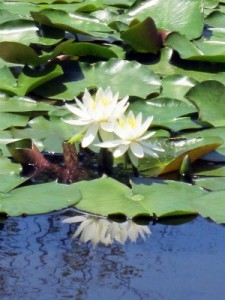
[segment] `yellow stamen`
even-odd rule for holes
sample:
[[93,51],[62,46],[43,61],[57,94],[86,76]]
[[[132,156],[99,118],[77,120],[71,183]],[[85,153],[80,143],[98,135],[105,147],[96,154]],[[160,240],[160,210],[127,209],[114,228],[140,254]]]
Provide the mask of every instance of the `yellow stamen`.
[[133,128],[135,127],[137,123],[135,118],[132,116],[130,117],[129,117],[127,121],[128,121],[129,125]]
[[120,127],[124,127],[125,125],[125,120],[123,119],[119,119],[118,123]]
[[106,98],[101,98],[101,101],[105,107],[106,106],[108,105],[108,99]]

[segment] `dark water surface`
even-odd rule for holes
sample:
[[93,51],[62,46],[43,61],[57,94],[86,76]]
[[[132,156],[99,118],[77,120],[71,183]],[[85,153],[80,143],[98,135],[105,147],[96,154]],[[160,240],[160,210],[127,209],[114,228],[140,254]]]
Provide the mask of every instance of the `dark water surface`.
[[189,223],[177,226],[157,224],[151,227],[152,234],[144,241],[140,238],[136,243],[128,242],[124,245],[114,244],[110,246],[98,245],[94,248],[89,244],[81,244],[78,239],[71,240],[71,225],[61,223],[63,217],[55,213],[46,215],[12,218],[7,219],[3,224],[0,234],[0,299],[50,300],[55,299],[91,299],[95,300],[128,299],[134,300],[145,299],[157,300],[161,299],[172,300],[181,299],[202,300],[223,299],[225,290],[225,227],[217,225],[199,217]]

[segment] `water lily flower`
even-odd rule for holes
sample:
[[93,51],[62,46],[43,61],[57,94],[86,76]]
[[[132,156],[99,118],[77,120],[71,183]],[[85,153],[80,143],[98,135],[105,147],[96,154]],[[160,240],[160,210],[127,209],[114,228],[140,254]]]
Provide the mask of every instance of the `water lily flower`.
[[78,98],[75,98],[77,106],[66,104],[67,109],[77,116],[77,119],[64,120],[69,124],[81,126],[84,133],[85,133],[81,143],[82,147],[86,147],[90,145],[94,140],[99,132],[101,138],[104,137],[104,132],[113,132],[114,121],[122,115],[123,115],[126,110],[128,106],[128,96],[119,101],[119,93],[113,94],[111,89],[112,88],[108,87],[104,90],[101,88],[98,89],[95,96],[93,98],[86,88],[81,102]]
[[155,134],[155,132],[147,132],[153,119],[153,116],[149,116],[142,124],[142,113],[139,113],[135,119],[135,117],[132,111],[130,111],[127,116],[123,115],[117,121],[114,126],[114,133],[120,139],[116,139],[96,144],[98,146],[106,148],[116,148],[112,155],[115,157],[119,157],[127,152],[130,159],[133,165],[137,167],[139,158],[143,158],[145,153],[149,155],[155,157],[159,157],[155,151],[159,151],[163,152],[164,149],[152,143],[145,141],[149,138]]
[[94,216],[86,214],[87,215],[81,215],[67,218],[61,222],[66,223],[80,223],[73,235],[73,238],[78,237],[83,242],[87,242],[91,241],[93,245],[95,245],[100,242],[106,245],[109,245],[116,241],[123,244],[129,239],[134,243],[140,235],[145,240],[146,235],[150,235],[151,232],[148,226],[144,226],[136,224],[132,220],[128,220],[123,223],[118,223],[107,219],[102,217]]

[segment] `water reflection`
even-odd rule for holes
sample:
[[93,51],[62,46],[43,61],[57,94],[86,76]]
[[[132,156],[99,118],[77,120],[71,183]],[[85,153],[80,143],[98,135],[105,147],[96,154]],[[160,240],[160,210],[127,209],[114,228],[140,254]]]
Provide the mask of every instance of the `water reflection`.
[[87,214],[82,215],[77,215],[73,217],[69,217],[63,220],[63,223],[72,223],[79,224],[72,236],[74,238],[79,237],[80,241],[85,243],[90,241],[94,245],[101,243],[105,245],[110,245],[115,242],[123,244],[128,240],[136,242],[139,236],[145,240],[146,236],[150,236],[151,232],[148,226],[139,225],[135,223],[131,220],[127,220],[121,223],[115,222],[106,218],[101,217]]
[[44,215],[10,218],[4,220],[4,226],[0,232],[0,300],[14,299],[19,300],[57,300],[72,299],[81,300],[106,299],[141,300],[145,299],[158,300],[184,300],[195,299],[199,300],[220,299],[224,292],[225,256],[225,228],[221,226],[199,217],[188,223],[177,226],[157,224],[151,226],[152,236],[145,241],[140,237],[136,243],[127,242],[123,245],[117,242],[106,247],[102,242],[93,248],[91,242],[83,243],[78,238],[72,239],[71,236],[82,223],[65,224],[61,221],[75,212],[62,211]]

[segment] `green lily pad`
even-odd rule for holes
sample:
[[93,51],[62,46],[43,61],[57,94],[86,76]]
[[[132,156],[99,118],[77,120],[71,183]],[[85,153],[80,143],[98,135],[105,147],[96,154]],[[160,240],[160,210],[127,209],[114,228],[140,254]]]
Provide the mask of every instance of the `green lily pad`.
[[[161,49],[160,54],[160,60],[152,64],[148,67],[156,73],[164,77],[170,75],[178,75],[187,76],[188,78],[192,78],[200,82],[206,80],[216,80],[220,82],[225,84],[225,69],[222,63],[210,63],[198,61],[198,63],[195,61],[187,61],[183,59],[178,58],[177,56],[173,56],[174,51],[170,48],[166,47]],[[179,91],[179,86],[175,88]]]
[[148,17],[142,22],[140,22],[136,21],[134,25],[132,23],[129,29],[123,32],[122,31],[121,37],[124,41],[130,45],[135,51],[145,53],[152,53],[156,54],[159,50],[161,47],[161,39],[154,22],[152,18]]
[[2,112],[15,113],[34,112],[47,112],[53,109],[52,105],[43,102],[39,102],[34,100],[29,97],[25,97],[21,96],[21,97],[16,96],[12,97],[9,97],[3,94],[1,95],[0,93],[0,111]]
[[79,33],[87,35],[100,36],[104,36],[107,32],[108,34],[113,31],[104,23],[93,17],[88,16],[84,14],[71,12],[69,13],[65,11],[56,9],[45,9],[38,12],[31,12],[31,15],[37,23],[59,28],[76,34]]
[[29,179],[28,177],[26,178],[21,177],[20,174],[22,171],[22,167],[20,164],[14,163],[9,159],[2,156],[1,158],[0,156],[0,193],[6,193],[15,188]]
[[76,206],[76,208],[89,212],[105,216],[120,213],[125,215],[130,218],[141,214],[146,215],[153,216],[154,212],[159,217],[167,215],[192,214],[197,212],[191,206],[191,200],[194,198],[204,194],[204,191],[198,187],[194,187],[188,184],[170,181],[153,181],[150,185],[140,184],[141,185],[132,184],[132,190],[126,186],[111,178],[102,178],[87,182],[84,181],[73,184],[81,191],[82,199]]
[[225,126],[225,107],[224,103],[225,91],[225,87],[221,82],[213,81],[205,81],[196,85],[187,92],[186,98],[194,104],[198,110],[200,120],[211,124],[216,127],[217,126]]
[[162,171],[161,174],[168,173],[179,169],[185,156],[188,155],[190,162],[193,162],[200,158],[206,154],[212,151],[218,147],[223,143],[220,138],[216,137],[207,137],[203,138],[195,138],[191,139],[179,138],[173,140],[172,139],[170,145],[169,143],[170,148],[167,148],[166,153],[167,158],[169,156],[174,157],[165,167]]
[[[219,127],[215,128],[209,128],[199,131],[191,133],[186,134],[182,135],[185,136],[187,138],[196,138],[200,136],[203,137],[207,137],[211,136],[218,137],[225,142],[225,127]],[[217,148],[216,149],[216,150],[209,153],[205,155],[205,156],[201,158],[208,161],[219,162],[225,162],[225,151],[224,142],[222,145]]]
[[179,32],[186,35],[190,39],[196,38],[200,36],[202,32],[203,28],[203,18],[202,1],[198,0],[179,0],[181,1],[173,0],[168,1],[162,0],[155,1],[153,0],[149,0],[144,2],[136,2],[130,10],[128,10],[128,16],[137,18],[140,20],[150,17],[154,18],[157,28],[166,29],[170,31],[174,31]]
[[7,193],[0,194],[0,212],[5,213],[10,216],[18,216],[24,214],[39,214],[61,209],[73,205],[77,204],[81,199],[81,195],[78,189],[73,185],[69,185],[59,184],[56,182],[49,182],[51,183],[40,184],[18,188]]
[[139,100],[131,103],[129,107],[135,113],[141,112],[146,119],[149,115],[153,115],[154,117],[152,125],[154,126],[168,128],[172,130],[177,131],[187,128],[201,128],[201,125],[197,124],[198,123],[192,121],[190,117],[186,117],[183,115],[188,115],[197,111],[195,107],[190,103],[186,103],[182,101],[174,99],[166,98],[157,98],[146,101],[141,101]]
[[166,151],[162,152],[158,152],[158,158],[150,157],[150,156],[140,160],[139,170],[141,175],[148,176],[156,176],[160,174],[164,174],[179,170],[185,156],[188,156],[191,163],[195,162],[197,160],[206,154],[212,151],[221,145],[222,141],[220,138],[211,136],[203,138],[192,138],[188,139],[180,137],[169,139],[158,138],[158,139],[151,138],[151,142],[161,147]]
[[162,81],[162,93],[160,94],[160,98],[168,98],[180,100],[186,102],[188,100],[184,97],[188,90],[194,86],[198,83],[198,81],[194,79],[187,76],[177,75],[179,74],[173,74],[175,75],[170,75],[163,78]]
[[49,120],[41,116],[31,120],[29,123],[29,128],[20,129],[14,128],[10,129],[14,138],[23,139],[27,139],[31,138],[36,141],[43,144],[43,150],[56,153],[62,153],[62,142],[71,138],[74,134],[80,130],[79,128],[69,124],[63,122],[61,118],[53,117]]
[[193,199],[193,207],[197,210],[199,214],[206,218],[206,217],[209,218],[218,223],[225,223],[225,212],[224,214],[225,208],[225,200],[224,202],[225,196],[225,190],[220,190],[222,191],[216,191],[208,193],[208,194],[198,198]]
[[35,65],[39,65],[41,61],[35,51],[30,47],[21,43],[13,41],[2,41],[4,42],[0,42],[0,57],[6,61],[11,63],[20,64]]
[[23,116],[18,114],[8,113],[1,113],[0,111],[0,130],[3,130],[9,128],[13,126],[18,126],[25,127],[27,125],[29,118],[28,116]]
[[[61,76],[60,78],[53,80],[48,84],[46,84],[36,90],[37,93],[47,97],[65,100],[74,99],[74,96],[77,96],[83,92],[85,88],[90,89],[95,88],[111,86],[112,91],[115,93],[119,91],[121,97],[127,96],[127,95],[145,98],[149,95],[155,93],[159,93],[161,83],[159,77],[146,66],[134,61],[121,60],[119,59],[113,58],[106,62],[100,62],[92,64],[84,63],[80,63],[78,67],[77,62],[67,62],[66,67],[68,72],[66,77]],[[132,85],[127,83],[132,81]]]
[[[105,60],[108,59],[112,58],[116,58],[117,56],[116,52],[113,51],[114,47],[111,47],[111,45],[104,45],[104,46],[86,42],[75,42],[77,43],[69,44],[65,45],[65,47],[60,47],[61,53],[80,57],[83,56],[95,57],[99,57]],[[57,47],[56,50],[57,52]]]
[[176,32],[172,33],[166,38],[165,45],[170,47],[177,51],[182,59],[195,60],[221,63],[225,62],[225,57],[224,53],[225,49],[225,43],[219,40],[197,40],[192,42],[190,41],[184,36]]
[[[9,94],[17,95],[20,96],[24,96],[29,92],[46,82],[50,81],[54,78],[59,76],[63,73],[59,65],[54,65],[44,70],[36,70],[26,67],[22,71],[17,79],[14,77],[8,67],[4,67],[0,69],[0,77],[2,74],[2,79],[0,83],[0,91],[3,91]],[[21,63],[25,63],[24,61]],[[32,58],[31,61],[32,63]]]
[[223,163],[211,164],[207,164],[203,161],[201,164],[195,165],[193,167],[193,174],[200,176],[208,176],[221,177],[225,177],[225,167]]
[[212,177],[208,176],[210,177],[200,177],[194,178],[194,181],[195,185],[199,186],[205,189],[213,191],[222,190],[224,190],[225,177]]

